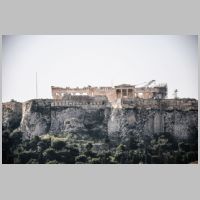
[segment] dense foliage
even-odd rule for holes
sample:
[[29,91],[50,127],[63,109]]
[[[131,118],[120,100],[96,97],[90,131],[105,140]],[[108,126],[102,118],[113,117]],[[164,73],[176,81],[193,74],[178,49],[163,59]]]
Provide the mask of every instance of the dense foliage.
[[113,145],[107,137],[102,144],[107,147],[102,150],[94,150],[95,142],[89,141],[79,142],[81,141],[75,141],[69,138],[54,135],[36,136],[30,139],[23,139],[23,133],[19,131],[15,131],[3,130],[2,141],[3,163],[37,164],[76,164],[86,163],[91,164],[133,164],[143,163],[156,164],[163,164],[167,163],[172,164],[176,164],[190,163],[198,160],[198,139],[185,142],[177,142],[169,133],[163,133],[150,138],[151,137],[144,136],[141,138],[131,136],[127,142],[123,144]]

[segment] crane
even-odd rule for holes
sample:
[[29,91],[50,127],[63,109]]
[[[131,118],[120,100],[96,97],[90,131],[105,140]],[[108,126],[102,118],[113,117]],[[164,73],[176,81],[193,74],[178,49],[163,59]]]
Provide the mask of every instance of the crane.
[[145,86],[144,84],[144,87],[148,87],[149,86],[154,82],[156,81],[154,80],[149,81]]
[[142,87],[146,87],[150,86],[154,81],[155,83],[155,80],[150,80],[152,81],[140,83],[135,85],[136,86],[144,84]]

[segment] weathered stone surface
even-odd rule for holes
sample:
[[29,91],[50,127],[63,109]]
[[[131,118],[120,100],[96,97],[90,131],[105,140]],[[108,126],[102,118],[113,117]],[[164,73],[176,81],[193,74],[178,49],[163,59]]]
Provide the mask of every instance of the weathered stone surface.
[[22,115],[22,103],[14,101],[10,101],[12,102],[4,103],[2,105],[2,127],[3,131],[5,129],[13,130],[18,127],[19,127],[21,121]]
[[78,135],[81,137],[85,137],[85,135],[88,135],[92,137],[103,137],[108,134],[107,133],[107,123],[109,115],[109,108],[97,108],[89,107],[85,109],[81,107],[65,107],[61,108],[57,107],[53,107],[51,111],[51,123],[50,132],[53,133],[73,133]]
[[46,100],[40,99],[42,100],[31,100],[24,103],[23,102],[22,109],[23,111],[21,123],[21,130],[26,133],[26,136],[31,137],[36,135],[40,135],[48,133],[50,128],[51,122],[51,100]]
[[[67,133],[74,134],[76,137],[84,139],[93,138],[97,138],[101,139],[107,136],[113,141],[125,142],[129,140],[130,136],[135,136],[140,137],[146,135],[150,137],[156,134],[159,134],[165,132],[172,134],[178,140],[186,140],[198,132],[198,101],[193,99],[165,100],[135,100],[130,104],[128,104],[128,100],[122,103],[122,108],[112,108],[107,102],[99,104],[95,102],[82,104],[78,101],[74,102],[59,102],[55,103],[54,100],[44,99],[40,99],[36,100],[30,100],[22,104],[22,114],[19,109],[9,112],[9,108],[3,107],[3,127],[11,126],[9,124],[17,121],[18,125],[21,119],[20,129],[28,136],[40,135],[48,133],[52,133],[56,134]],[[17,113],[17,116],[13,113]]]
[[122,141],[125,140],[131,135],[147,135],[151,137],[154,134],[160,134],[166,132],[170,133],[178,140],[184,140],[190,138],[192,129],[197,131],[198,117],[198,112],[193,110],[186,111],[176,110],[171,111],[165,110],[166,111],[160,110],[151,110],[141,109],[141,110],[134,108],[126,108],[122,109],[113,109],[111,113],[111,117],[108,124],[108,135],[114,139]]

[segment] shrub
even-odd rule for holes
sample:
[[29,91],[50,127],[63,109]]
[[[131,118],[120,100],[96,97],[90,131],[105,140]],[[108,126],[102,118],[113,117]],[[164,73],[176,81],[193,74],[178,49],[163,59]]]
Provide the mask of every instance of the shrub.
[[39,151],[43,151],[48,148],[48,147],[47,143],[43,141],[39,141],[37,144],[37,150]]
[[89,151],[91,150],[93,146],[92,143],[88,143],[86,146],[86,150]]
[[19,161],[19,163],[24,164],[29,163],[27,162],[31,159],[38,159],[38,154],[36,152],[28,151],[24,151],[20,153],[19,153],[18,157]]
[[56,156],[57,158],[55,150],[53,148],[50,148],[46,149],[43,153],[43,157],[44,155],[45,160],[56,160]]
[[32,150],[37,150],[37,145],[40,141],[40,137],[38,136],[34,136],[28,143],[28,148]]
[[187,162],[190,163],[198,160],[198,153],[190,151],[191,152],[187,152],[186,157],[187,155]]
[[84,155],[80,155],[75,158],[76,163],[86,163],[88,160],[86,156]]
[[[99,159],[100,157],[101,163],[106,164],[112,163],[111,158],[111,152],[107,151],[109,152],[103,152],[99,154],[98,155]],[[113,160],[115,161],[115,157]]]
[[126,150],[126,146],[122,144],[120,144],[116,149],[117,152],[122,152]]
[[65,163],[68,164],[74,164],[75,162],[75,156],[69,151],[71,150],[65,149],[57,152],[56,153],[56,158],[57,156],[56,160],[59,162]]
[[47,164],[59,164],[59,162],[55,160],[53,160],[46,163]]
[[183,142],[182,142],[178,144],[179,150],[179,151],[183,151],[187,152],[190,151],[190,145]]
[[13,156],[11,150],[11,148],[10,148],[12,144],[11,142],[10,135],[10,131],[8,130],[3,130],[2,133],[2,163],[4,164],[13,163]]
[[151,157],[151,163],[154,164],[160,164],[161,162],[160,157],[156,155],[155,155]]
[[99,158],[92,158],[90,162],[92,164],[101,164],[101,159]]
[[57,149],[55,150],[60,150],[64,148],[66,144],[64,141],[59,140],[56,140],[52,141],[52,145],[51,143],[52,148]]
[[138,146],[137,145],[138,141],[132,136],[131,138],[130,136],[129,145],[129,149],[137,149]]
[[36,159],[31,159],[26,163],[29,164],[39,164],[38,160]]
[[125,152],[116,152],[116,154],[114,156],[114,160],[118,163],[125,164],[127,160],[127,156]]
[[22,138],[23,134],[21,131],[14,131],[10,134],[10,138],[13,146],[15,147],[21,143],[22,142]]

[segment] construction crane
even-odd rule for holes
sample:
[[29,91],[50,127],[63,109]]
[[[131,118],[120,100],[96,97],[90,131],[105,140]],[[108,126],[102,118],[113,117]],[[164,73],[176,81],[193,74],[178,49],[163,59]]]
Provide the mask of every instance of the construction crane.
[[156,81],[154,80],[149,81],[145,86],[144,84],[144,87],[148,87],[154,82]]
[[150,80],[152,81],[147,82],[149,83],[145,82],[134,85],[136,86],[144,84],[146,84],[141,87],[148,87],[149,86],[154,82],[156,81],[154,80]]

